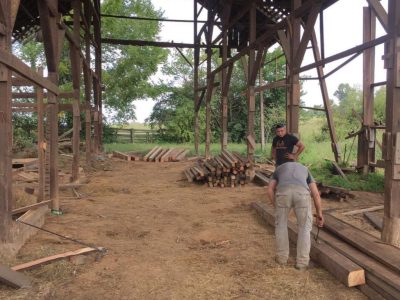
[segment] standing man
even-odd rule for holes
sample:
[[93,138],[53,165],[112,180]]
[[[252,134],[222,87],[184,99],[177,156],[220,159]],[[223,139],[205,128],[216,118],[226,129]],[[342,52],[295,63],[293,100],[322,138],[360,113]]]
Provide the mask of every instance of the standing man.
[[[290,162],[297,161],[298,157],[305,147],[303,143],[295,136],[291,134],[287,133],[285,124],[277,124],[276,127],[276,135],[274,139],[273,139],[271,152],[272,156],[276,163],[276,167],[286,162]],[[294,146],[298,147],[297,148],[297,152],[293,153]]]
[[317,186],[312,176],[307,168],[301,164],[296,162],[288,162],[277,167],[268,186],[267,195],[275,209],[275,231],[277,252],[276,257],[276,261],[284,266],[287,262],[289,254],[289,247],[288,230],[287,226],[289,213],[292,207],[294,208],[298,226],[296,268],[303,271],[307,269],[310,260],[309,256],[311,244],[310,235],[313,217],[312,211],[311,196],[316,210],[316,222],[318,227],[322,227],[324,223],[324,219],[322,214],[321,201]]

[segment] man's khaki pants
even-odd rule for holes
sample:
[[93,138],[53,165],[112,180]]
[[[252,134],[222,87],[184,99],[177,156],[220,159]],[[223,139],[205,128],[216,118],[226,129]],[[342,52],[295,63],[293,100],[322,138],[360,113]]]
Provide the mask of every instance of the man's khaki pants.
[[311,197],[310,192],[306,187],[295,185],[288,185],[281,187],[278,185],[275,197],[276,210],[275,211],[275,229],[277,253],[277,260],[281,263],[286,263],[289,256],[289,244],[287,222],[288,224],[288,216],[291,209],[293,206],[297,219],[298,229],[296,266],[300,267],[304,266],[308,266],[310,249],[311,244],[310,237],[310,232],[312,228],[312,219]]

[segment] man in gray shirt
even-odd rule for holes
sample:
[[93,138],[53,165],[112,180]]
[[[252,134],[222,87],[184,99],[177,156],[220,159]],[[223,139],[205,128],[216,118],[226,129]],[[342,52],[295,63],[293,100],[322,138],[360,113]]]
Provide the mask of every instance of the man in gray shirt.
[[300,270],[305,270],[308,266],[311,243],[310,234],[312,227],[312,218],[311,196],[313,199],[317,217],[317,226],[322,227],[324,222],[321,206],[321,201],[317,186],[312,176],[307,168],[301,164],[296,162],[287,162],[277,167],[269,184],[267,192],[268,197],[275,209],[275,231],[277,252],[276,261],[280,264],[286,264],[289,256],[289,244],[287,224],[290,210],[293,206],[296,215],[298,226],[297,253],[296,264],[296,268]]

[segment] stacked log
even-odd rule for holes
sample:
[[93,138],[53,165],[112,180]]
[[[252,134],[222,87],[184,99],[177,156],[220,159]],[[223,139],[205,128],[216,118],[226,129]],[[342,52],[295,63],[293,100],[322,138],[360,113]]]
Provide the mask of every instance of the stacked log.
[[165,148],[158,146],[157,146],[152,149],[143,157],[143,161],[154,162],[175,162],[183,160],[186,156],[188,154],[189,150],[181,148]]
[[232,187],[245,185],[248,180],[246,173],[247,170],[250,166],[250,162],[246,159],[242,157],[239,153],[223,150],[220,154],[210,159],[199,159],[195,165],[184,170],[184,173],[190,183],[194,181],[201,183],[207,183],[209,187]]

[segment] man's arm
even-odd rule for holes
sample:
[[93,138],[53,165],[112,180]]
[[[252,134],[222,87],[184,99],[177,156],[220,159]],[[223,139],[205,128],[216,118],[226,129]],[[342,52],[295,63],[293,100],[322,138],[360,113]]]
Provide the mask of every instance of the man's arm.
[[275,189],[277,185],[277,181],[275,180],[271,180],[268,186],[267,191],[267,195],[270,202],[273,207],[275,207]]
[[295,146],[297,147],[297,152],[295,153],[287,153],[287,158],[291,159],[292,160],[297,161],[299,156],[303,151],[305,148],[304,144],[299,140],[296,144]]
[[311,195],[314,201],[315,209],[316,207],[317,221],[317,226],[319,227],[323,227],[324,222],[324,218],[322,214],[322,208],[320,195],[316,184],[315,182],[311,182],[309,185],[310,191],[311,191]]

